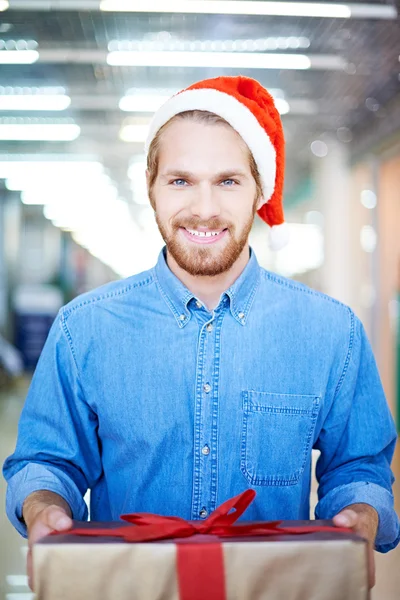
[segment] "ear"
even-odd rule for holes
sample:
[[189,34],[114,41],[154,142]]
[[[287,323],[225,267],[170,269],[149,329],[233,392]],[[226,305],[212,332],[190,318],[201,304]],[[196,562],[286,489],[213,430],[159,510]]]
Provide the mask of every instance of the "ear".
[[146,180],[147,194],[150,204],[154,211],[155,211],[155,206],[151,197],[150,192],[150,176],[148,168],[146,171]]

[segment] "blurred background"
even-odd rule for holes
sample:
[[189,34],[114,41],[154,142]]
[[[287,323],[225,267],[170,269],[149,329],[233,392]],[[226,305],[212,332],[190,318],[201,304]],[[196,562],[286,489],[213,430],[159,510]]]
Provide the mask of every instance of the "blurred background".
[[[60,306],[76,295],[114,279],[125,277],[152,267],[163,244],[145,190],[143,142],[152,113],[168,96],[202,78],[241,74],[256,78],[272,92],[283,120],[287,143],[285,207],[292,240],[285,250],[272,254],[268,249],[268,230],[257,217],[250,240],[263,267],[299,280],[350,305],[363,322],[373,346],[390,407],[398,427],[400,423],[400,33],[399,2],[388,0],[317,3],[252,1],[176,0],[0,0],[0,462],[14,450],[18,419],[29,381],[51,324]],[[31,598],[24,576],[26,545],[7,522],[2,508],[0,512],[0,599],[23,600]],[[378,557],[378,583],[371,597],[376,600],[399,598],[399,551]],[[0,496],[4,505],[5,483],[0,480]],[[400,475],[398,458],[393,470]]]

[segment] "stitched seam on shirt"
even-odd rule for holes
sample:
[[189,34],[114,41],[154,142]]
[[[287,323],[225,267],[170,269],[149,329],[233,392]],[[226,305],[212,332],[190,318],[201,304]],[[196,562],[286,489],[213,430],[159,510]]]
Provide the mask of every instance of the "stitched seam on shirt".
[[333,298],[329,296],[317,291],[310,288],[297,286],[295,284],[285,280],[281,279],[277,276],[265,270],[261,270],[262,274],[268,279],[272,282],[285,287],[294,291],[301,292],[313,296],[321,298],[323,300],[325,300],[342,307],[348,309],[348,306]]
[[149,285],[155,281],[151,276],[146,279],[129,285],[119,290],[111,292],[92,298],[83,301],[76,305],[69,308],[64,307],[62,311],[65,318],[66,319],[74,312],[79,309],[103,300],[107,300],[125,294],[134,289],[142,287]]
[[254,286],[248,299],[248,301],[244,312],[245,312],[248,317],[248,315],[255,297],[255,295],[260,283],[260,277],[258,277],[257,281],[256,281]]
[[68,345],[70,349],[77,372],[79,378],[79,372],[77,360],[73,345],[72,338],[69,330],[66,323],[66,319],[62,313],[60,316],[60,324],[63,332],[68,341]]
[[191,512],[193,520],[197,518],[200,510],[200,503],[202,491],[201,464],[201,458],[200,454],[201,444],[201,437],[203,390],[203,380],[205,365],[205,347],[208,341],[207,336],[203,329],[200,333],[196,355],[197,356],[196,365],[195,398],[193,431],[194,439],[193,477],[192,492]]
[[155,281],[156,285],[160,292],[163,298],[175,316],[178,316],[172,303],[164,291],[156,275],[155,277]]
[[95,413],[92,407],[89,403],[86,398],[86,394],[83,386],[79,368],[78,369],[78,364],[74,348],[73,343],[72,337],[66,323],[66,319],[60,314],[60,324],[63,332],[67,339],[68,345],[70,349],[73,359],[77,373],[77,378],[84,400],[92,413]]
[[[156,272],[154,272],[154,279],[157,287],[161,295],[173,314],[176,318],[180,316],[179,315],[175,309],[174,305],[167,295],[164,291],[163,288],[158,279]],[[182,323],[178,323],[181,328],[184,324]],[[187,303],[187,298],[186,301]]]
[[[211,505],[211,509],[215,510],[217,501],[219,474],[219,450],[220,428],[220,383],[221,361],[221,330],[224,317],[227,311],[222,311],[221,315],[217,318],[215,334],[214,355],[213,384],[212,414],[211,437],[213,446],[215,446],[215,462],[212,463],[211,470],[211,492],[210,497]],[[214,462],[214,457],[211,458]]]
[[333,402],[335,402],[336,397],[339,392],[346,374],[349,366],[351,355],[353,347],[354,337],[354,314],[348,307],[348,311],[350,315],[351,324],[350,331],[348,350],[345,362],[342,373],[337,385],[333,398]]

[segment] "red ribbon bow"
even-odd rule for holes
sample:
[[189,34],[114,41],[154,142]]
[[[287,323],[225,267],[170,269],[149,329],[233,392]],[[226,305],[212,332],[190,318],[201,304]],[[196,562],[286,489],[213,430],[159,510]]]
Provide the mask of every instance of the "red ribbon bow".
[[[127,542],[146,542],[167,539],[192,537],[197,534],[212,535],[219,537],[267,536],[289,534],[297,535],[324,531],[349,533],[349,529],[330,526],[286,527],[279,526],[282,521],[272,521],[261,523],[251,523],[243,525],[234,525],[256,496],[256,491],[249,489],[222,504],[204,521],[190,522],[178,517],[161,516],[149,513],[137,513],[120,516],[123,520],[134,525],[111,528],[74,528],[65,533],[74,535],[118,537]],[[226,600],[223,553],[222,545],[217,541],[203,544],[177,544],[177,568],[181,600]]]

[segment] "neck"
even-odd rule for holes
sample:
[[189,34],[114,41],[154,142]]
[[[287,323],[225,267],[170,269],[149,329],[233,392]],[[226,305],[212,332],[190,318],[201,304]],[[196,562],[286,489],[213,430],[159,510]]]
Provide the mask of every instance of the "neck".
[[233,284],[243,271],[249,260],[249,247],[247,243],[239,257],[229,270],[216,276],[194,276],[189,273],[180,267],[167,250],[167,262],[168,266],[172,272],[210,311],[214,310],[217,306],[223,293]]

